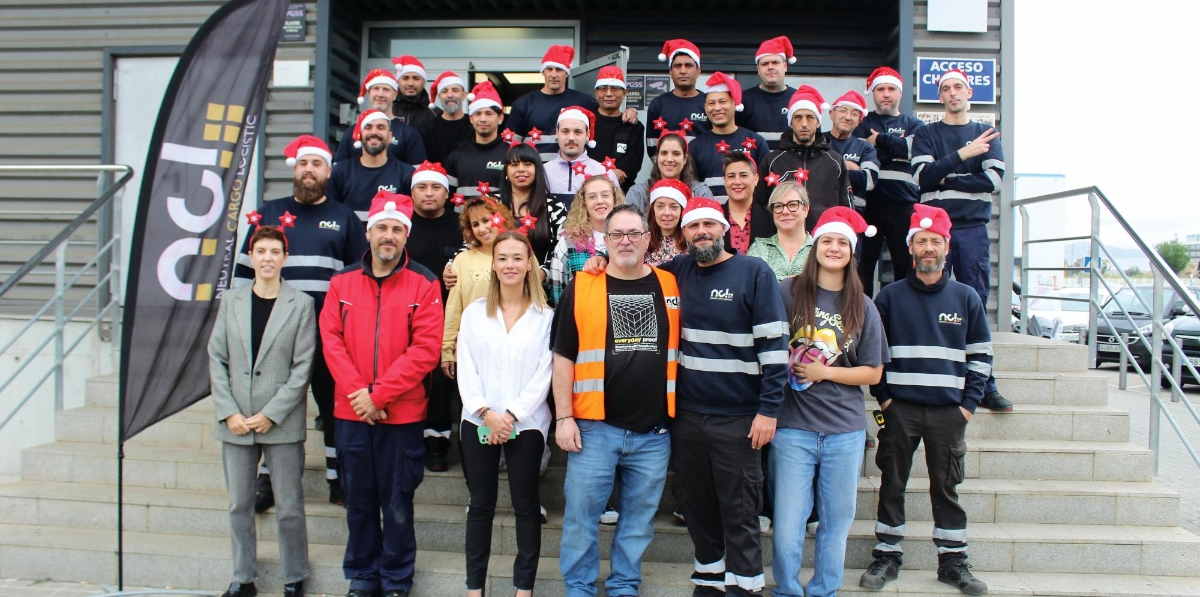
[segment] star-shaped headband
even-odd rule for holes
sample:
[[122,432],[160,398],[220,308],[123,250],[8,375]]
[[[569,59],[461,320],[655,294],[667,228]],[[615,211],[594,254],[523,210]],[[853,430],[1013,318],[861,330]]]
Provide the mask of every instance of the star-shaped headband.
[[451,203],[457,207],[463,206],[466,202],[464,195],[457,193],[450,198]]
[[616,168],[616,161],[614,158],[606,156],[604,160],[601,162],[605,169],[610,171]]
[[535,127],[535,128],[530,129],[530,130],[527,136],[528,139],[534,142],[539,142],[542,140],[543,132]]
[[477,185],[476,190],[482,195],[487,195],[491,193],[492,189],[489,182],[483,181],[479,181]]
[[725,154],[729,152],[730,148],[729,144],[722,140],[715,144],[717,151],[721,154]]
[[505,128],[500,135],[504,142],[511,144],[515,139],[516,135],[511,129]]
[[779,175],[774,172],[770,172],[764,179],[768,186],[773,186],[777,185],[780,179]]

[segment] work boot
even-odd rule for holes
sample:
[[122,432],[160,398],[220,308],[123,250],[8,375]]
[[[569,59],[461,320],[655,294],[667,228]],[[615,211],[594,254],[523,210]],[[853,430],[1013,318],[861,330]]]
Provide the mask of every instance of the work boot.
[[872,589],[881,589],[888,582],[897,578],[900,566],[900,562],[893,558],[882,556],[876,558],[860,578],[860,587]]
[[970,595],[982,595],[987,594],[987,587],[984,582],[974,577],[970,570],[971,566],[964,560],[958,560],[939,565],[937,575],[940,582],[954,586],[964,593]]
[[275,502],[273,491],[269,474],[259,474],[256,481],[255,502],[255,512],[260,514],[265,512],[274,506]]
[[426,452],[424,458],[424,465],[426,469],[432,472],[443,472],[448,470],[448,459],[447,455],[450,447],[450,440],[440,437],[426,437],[424,440]]
[[979,405],[994,412],[1010,412],[1014,409],[1012,402],[1005,398],[997,391],[986,393]]

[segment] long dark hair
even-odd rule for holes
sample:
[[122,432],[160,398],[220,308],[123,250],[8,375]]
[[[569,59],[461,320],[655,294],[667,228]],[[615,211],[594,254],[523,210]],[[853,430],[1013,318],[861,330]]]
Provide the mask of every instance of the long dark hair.
[[[645,215],[648,223],[649,235],[649,244],[647,252],[652,253],[657,252],[663,245],[665,241],[674,244],[677,250],[683,251],[686,247],[686,245],[681,234],[682,226],[677,222],[675,229],[670,237],[664,237],[661,227],[657,224],[656,209],[655,205],[659,202],[656,200],[650,202]],[[674,201],[674,199],[663,197],[659,197],[665,201]]]
[[[691,157],[688,151],[688,145],[685,137],[677,133],[670,132],[663,135],[659,138],[657,147],[661,147],[664,141],[670,140],[679,143],[683,151],[685,162],[680,174],[680,180],[692,188],[696,184],[697,180],[692,162]],[[663,178],[657,162],[657,148],[653,159],[647,188],[651,187],[657,182]]]
[[[802,329],[806,326],[816,326],[815,312],[817,307],[818,279],[819,265],[817,261],[818,248],[815,244],[809,253],[802,273],[794,278],[791,289],[793,298],[789,319],[793,330]],[[865,310],[863,286],[858,274],[855,260],[852,255],[844,271],[843,285],[836,298],[836,304],[841,316],[843,332],[843,348],[861,332],[865,317]]]
[[524,142],[510,148],[506,155],[505,174],[500,185],[501,199],[516,217],[516,211],[511,182],[507,179],[507,166],[522,163],[532,163],[535,169],[533,187],[530,192],[526,212],[538,219],[529,235],[529,239],[535,244],[541,245],[550,241],[550,227],[547,204],[548,188],[543,163],[537,150]]

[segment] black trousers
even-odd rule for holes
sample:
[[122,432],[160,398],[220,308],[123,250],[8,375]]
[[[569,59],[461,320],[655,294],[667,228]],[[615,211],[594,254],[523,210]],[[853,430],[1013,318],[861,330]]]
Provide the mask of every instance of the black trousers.
[[678,410],[672,426],[672,454],[675,470],[673,489],[695,548],[694,595],[761,595],[763,584],[761,534],[758,519],[763,503],[763,476],[760,451],[752,448],[748,437],[754,416],[716,416]]
[[513,584],[517,590],[533,590],[539,561],[541,542],[540,498],[538,494],[539,464],[546,442],[539,430],[525,430],[504,444],[493,446],[478,442],[477,426],[465,420],[460,423],[460,448],[470,496],[466,530],[465,550],[467,571],[467,590],[483,590],[486,583],[495,509],[497,500],[500,456],[503,451],[506,460],[511,499],[516,521],[516,536],[518,552],[513,565]]
[[332,483],[338,479],[337,467],[337,457],[334,409],[334,381],[326,362],[319,342],[313,360],[310,387],[320,415],[323,422],[323,437],[325,449],[326,465],[326,479]]
[[429,400],[427,410],[427,416],[424,427],[424,437],[439,437],[449,440],[451,427],[461,414],[461,402],[458,395],[456,381],[446,377],[439,366],[434,368],[429,378],[430,382]]
[[885,427],[879,432],[876,462],[881,471],[881,483],[877,514],[876,536],[879,542],[873,552],[874,557],[887,556],[902,560],[903,550],[899,546],[905,535],[905,490],[911,471],[913,455],[920,443],[924,440],[934,522],[933,541],[938,549],[939,563],[966,559],[966,536],[967,516],[958,501],[957,486],[964,480],[964,458],[967,448],[965,437],[967,422],[958,406],[928,406],[893,400],[885,412]]
[[865,293],[872,297],[877,264],[880,258],[885,240],[891,257],[894,280],[903,280],[914,267],[906,240],[913,210],[910,206],[906,209],[897,207],[872,207],[869,203],[862,214],[869,225],[873,225],[878,229],[875,237],[863,237],[861,245],[861,253],[858,266]]

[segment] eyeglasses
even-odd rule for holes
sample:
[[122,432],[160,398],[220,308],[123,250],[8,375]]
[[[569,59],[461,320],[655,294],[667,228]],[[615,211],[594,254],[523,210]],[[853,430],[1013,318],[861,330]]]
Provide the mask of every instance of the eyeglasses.
[[807,204],[798,200],[794,200],[786,203],[773,203],[768,206],[775,214],[779,214],[783,213],[785,206],[788,212],[795,212],[799,210],[802,205],[807,207]]
[[610,191],[606,191],[598,193],[589,193],[584,196],[585,201],[595,201],[599,199],[611,200],[615,199],[614,193]]
[[627,232],[610,232],[606,234],[610,242],[619,243],[626,237],[632,242],[637,242],[644,236],[649,233],[645,231],[631,231]]

